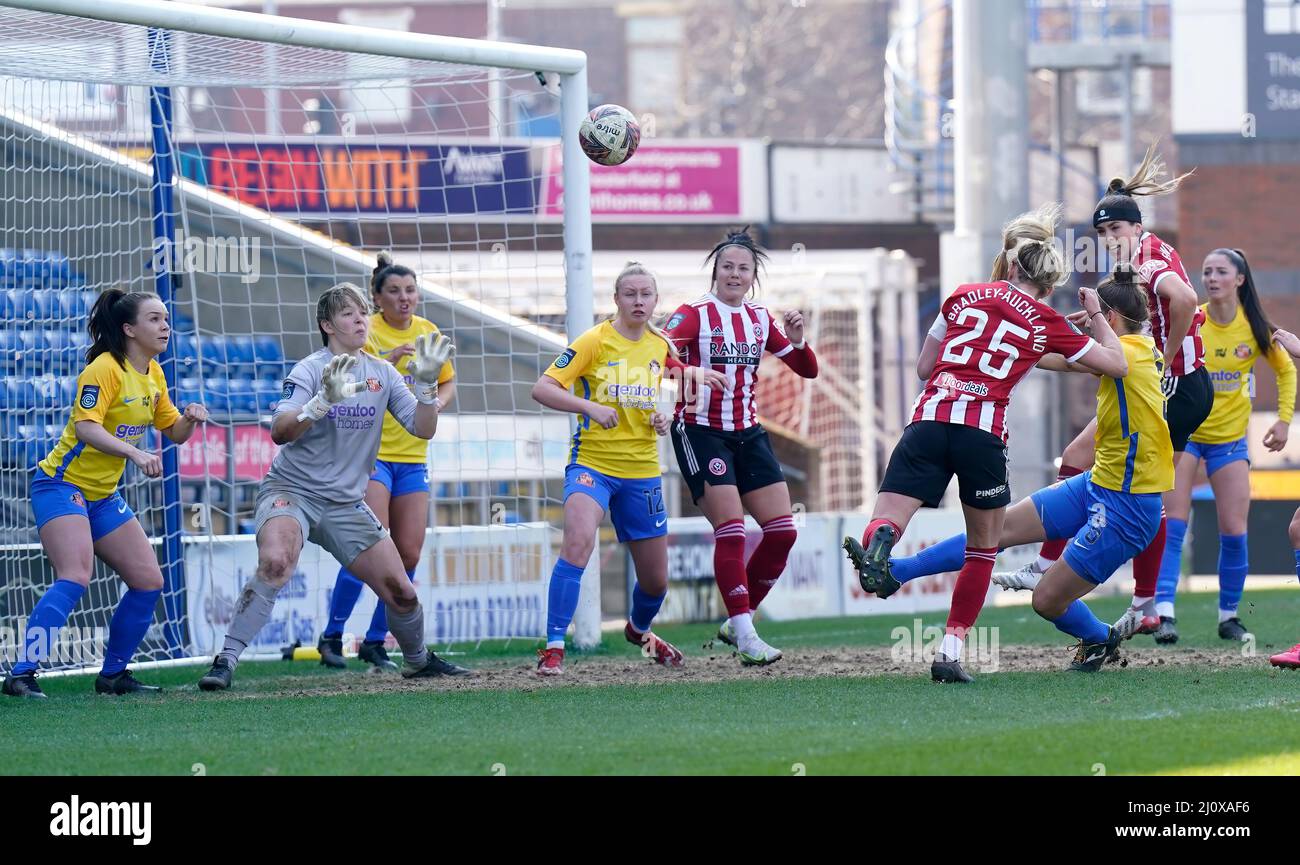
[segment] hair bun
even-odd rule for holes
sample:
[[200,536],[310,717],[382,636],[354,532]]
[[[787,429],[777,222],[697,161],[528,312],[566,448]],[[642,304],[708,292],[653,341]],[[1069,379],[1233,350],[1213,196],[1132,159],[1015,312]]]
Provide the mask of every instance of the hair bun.
[[387,251],[382,251],[377,254],[376,258],[377,264],[375,270],[377,271],[392,265],[393,261],[391,253]]

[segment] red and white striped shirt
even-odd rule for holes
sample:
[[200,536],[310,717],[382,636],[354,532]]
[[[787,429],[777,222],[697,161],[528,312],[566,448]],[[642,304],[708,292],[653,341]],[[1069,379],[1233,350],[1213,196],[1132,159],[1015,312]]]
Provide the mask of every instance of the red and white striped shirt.
[[[1188,286],[1192,285],[1176,250],[1151,232],[1145,232],[1141,235],[1137,254],[1133,257],[1132,265],[1147,293],[1151,332],[1158,351],[1164,355],[1169,335],[1169,300],[1156,292],[1160,282],[1170,275],[1176,275]],[[1205,352],[1200,332],[1206,314],[1197,306],[1190,329],[1184,337],[1169,371],[1173,377],[1188,375],[1205,364]]]
[[728,306],[711,293],[696,301],[679,307],[668,320],[665,330],[688,365],[709,367],[727,376],[733,382],[729,393],[719,393],[706,386],[701,386],[694,402],[688,405],[679,402],[675,416],[686,423],[729,431],[744,430],[757,424],[756,395],[759,365],[764,351],[769,351],[802,377],[811,378],[817,375],[816,359],[809,345],[797,350],[782,331],[775,327],[773,317],[765,307],[746,301],[737,307]]
[[939,358],[926,385],[914,405],[911,422],[936,421],[976,427],[1007,441],[1006,411],[1014,388],[1044,354],[1058,353],[1074,363],[1097,344],[1074,327],[1065,317],[1009,282],[962,285],[941,306],[940,315],[930,333],[942,342]]

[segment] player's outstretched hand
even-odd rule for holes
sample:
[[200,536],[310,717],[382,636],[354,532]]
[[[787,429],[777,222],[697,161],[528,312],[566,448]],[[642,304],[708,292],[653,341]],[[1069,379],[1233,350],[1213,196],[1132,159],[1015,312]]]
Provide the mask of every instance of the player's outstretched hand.
[[356,382],[351,372],[357,362],[357,357],[346,354],[341,354],[333,356],[323,370],[320,390],[306,403],[297,417],[298,421],[311,420],[319,420],[327,415],[331,407],[355,395],[365,388],[365,382]]
[[208,411],[203,405],[196,403],[190,403],[184,410],[183,417],[190,422],[195,424],[204,423],[208,420]]
[[429,333],[418,337],[415,344],[414,359],[410,365],[411,373],[416,382],[427,385],[436,385],[443,366],[455,353],[455,347],[445,334],[440,334],[435,337]]
[[420,403],[441,408],[441,403],[437,400],[438,380],[443,367],[455,352],[455,347],[445,334],[439,334],[435,337],[430,334],[423,334],[416,339],[413,359],[410,363],[409,368],[415,383],[415,396]]
[[397,346],[383,356],[391,363],[396,366],[400,360],[415,353],[415,348],[413,344],[409,343],[404,343]]
[[357,362],[357,357],[347,354],[340,354],[333,357],[326,366],[322,375],[322,387],[318,395],[323,397],[330,405],[336,404],[357,394],[365,387],[364,383],[356,381],[351,373]]

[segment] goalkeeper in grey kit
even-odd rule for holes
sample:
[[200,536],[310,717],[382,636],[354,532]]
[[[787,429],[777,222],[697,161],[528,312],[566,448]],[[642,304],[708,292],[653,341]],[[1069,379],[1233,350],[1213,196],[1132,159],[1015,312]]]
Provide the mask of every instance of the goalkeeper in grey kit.
[[363,352],[370,326],[370,302],[360,288],[343,282],[326,291],[318,301],[316,317],[325,347],[297,363],[287,378],[272,421],[272,440],[282,445],[258,491],[256,518],[258,571],[241,591],[221,652],[198,685],[205,692],[228,689],[240,655],[269,619],[278,593],[294,572],[305,539],[318,543],[374,591],[387,607],[389,626],[405,657],[402,675],[408,678],[469,674],[467,669],[446,662],[427,650],[424,638],[424,613],[390,534],[364,502],[365,489],[380,446],[384,411],[390,412],[407,431],[420,438],[431,439],[437,427],[437,377],[454,349],[446,335],[419,337],[411,366],[414,394],[391,363]]

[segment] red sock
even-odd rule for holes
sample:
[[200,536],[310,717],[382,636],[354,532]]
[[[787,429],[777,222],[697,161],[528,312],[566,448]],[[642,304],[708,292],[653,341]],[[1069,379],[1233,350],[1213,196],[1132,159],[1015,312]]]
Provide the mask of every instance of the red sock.
[[896,536],[895,541],[901,539],[902,532],[898,524],[891,520],[880,518],[875,518],[870,521],[863,534],[862,541],[862,546],[865,548],[869,546],[871,538],[878,527],[882,526],[889,526],[894,529]]
[[[1045,541],[1040,548],[1039,557],[1053,561],[1059,559],[1071,538]],[[1057,481],[1061,481],[1081,474],[1088,470],[1062,464],[1058,472]]]
[[714,558],[715,578],[727,610],[729,617],[750,612],[750,599],[746,579],[744,560],[745,538],[746,534],[743,520],[729,520],[715,528],[715,545]]
[[746,576],[750,592],[749,601],[750,612],[755,611],[774,585],[785,568],[790,550],[796,541],[797,535],[792,515],[787,515],[771,520],[762,526],[763,538],[752,554],[746,568]]
[[946,633],[954,633],[964,640],[967,631],[973,626],[982,608],[991,580],[991,576],[998,550],[996,547],[984,549],[967,546],[965,552],[965,562],[958,576],[953,592]]
[[1135,582],[1134,597],[1155,597],[1158,578],[1166,541],[1167,518],[1162,514],[1159,528],[1151,543],[1133,559],[1133,573]]

